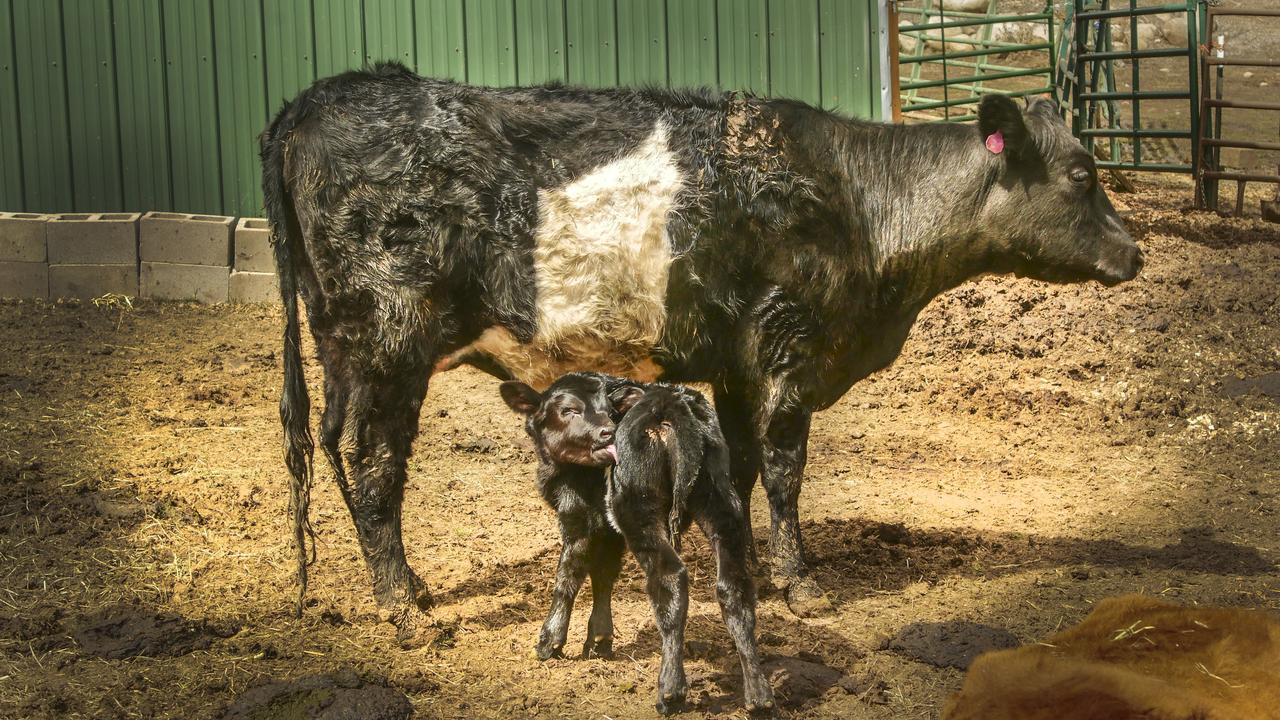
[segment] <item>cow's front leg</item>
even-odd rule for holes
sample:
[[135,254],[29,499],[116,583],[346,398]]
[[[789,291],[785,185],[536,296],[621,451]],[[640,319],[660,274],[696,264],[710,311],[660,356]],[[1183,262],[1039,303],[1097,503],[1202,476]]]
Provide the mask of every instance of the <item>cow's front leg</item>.
[[798,504],[807,454],[807,444],[811,414],[807,409],[789,408],[775,411],[766,424],[766,431],[761,439],[762,481],[768,496],[771,511],[772,533],[770,549],[773,581],[775,586],[785,590],[788,606],[799,617],[810,617],[830,612],[833,606],[821,588],[808,572],[800,530]]

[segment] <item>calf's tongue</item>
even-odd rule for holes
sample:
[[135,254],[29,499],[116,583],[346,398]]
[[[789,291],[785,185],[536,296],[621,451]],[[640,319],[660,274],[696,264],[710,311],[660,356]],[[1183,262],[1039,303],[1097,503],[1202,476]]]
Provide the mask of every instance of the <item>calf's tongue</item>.
[[616,465],[618,461],[618,458],[615,445],[610,445],[603,448],[603,449],[609,456],[614,464]]

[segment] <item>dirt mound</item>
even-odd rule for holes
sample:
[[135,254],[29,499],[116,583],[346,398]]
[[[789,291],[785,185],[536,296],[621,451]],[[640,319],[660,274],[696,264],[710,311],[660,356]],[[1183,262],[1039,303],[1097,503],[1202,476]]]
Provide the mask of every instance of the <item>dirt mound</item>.
[[216,638],[225,638],[235,634],[240,628],[232,623],[212,623],[202,620],[191,620],[174,614],[154,612],[127,606],[118,606],[105,609],[84,619],[72,634],[84,654],[106,659],[121,659],[142,656],[155,657],[184,655],[194,651],[208,649]]
[[965,621],[952,621],[939,623],[914,623],[905,627],[886,643],[888,649],[915,660],[937,667],[950,667],[966,670],[977,656],[987,651],[1012,648],[1021,645],[1016,637],[1004,629]]
[[247,691],[221,714],[222,720],[406,720],[413,716],[413,709],[408,698],[402,692],[382,685],[364,682],[352,669],[344,669],[333,673],[307,676],[290,681],[273,682]]

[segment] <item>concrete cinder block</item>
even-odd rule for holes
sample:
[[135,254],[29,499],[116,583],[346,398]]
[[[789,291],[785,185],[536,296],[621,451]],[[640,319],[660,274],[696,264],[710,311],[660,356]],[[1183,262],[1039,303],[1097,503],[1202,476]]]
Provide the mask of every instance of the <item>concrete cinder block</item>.
[[140,260],[144,262],[155,262],[230,267],[232,227],[236,218],[230,217],[152,211],[143,216],[140,222],[139,238]]
[[234,270],[230,273],[229,296],[230,301],[236,303],[266,303],[279,304],[280,300],[278,280],[274,273],[258,272],[245,272]]
[[43,262],[12,262],[0,261],[0,297],[49,299],[49,280],[48,265]]
[[111,293],[136,297],[138,293],[138,270],[136,264],[50,264],[48,273],[48,291],[50,299],[63,298],[92,299]]
[[0,262],[30,262],[43,263],[47,261],[46,240],[46,227],[49,216],[37,213],[24,213],[0,212]]
[[46,227],[47,235],[48,260],[51,265],[114,265],[119,264],[136,265],[138,259],[137,228],[140,213],[127,213],[77,214],[70,213],[53,215],[49,219]]
[[238,271],[260,273],[275,273],[275,267],[273,250],[271,244],[271,232],[267,220],[258,218],[241,218],[235,228],[234,245],[234,269]]
[[141,265],[140,292],[143,298],[181,300],[195,300],[205,303],[221,303],[227,301],[230,269],[225,266],[152,262],[143,261]]

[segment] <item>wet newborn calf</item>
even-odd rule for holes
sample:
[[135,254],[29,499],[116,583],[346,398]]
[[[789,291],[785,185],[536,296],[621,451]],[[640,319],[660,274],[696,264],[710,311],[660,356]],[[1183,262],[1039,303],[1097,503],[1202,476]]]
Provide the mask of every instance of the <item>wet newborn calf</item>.
[[[544,497],[558,513],[563,544],[551,609],[539,640],[538,657],[547,658],[563,647],[573,599],[586,573],[592,574],[593,607],[585,653],[611,650],[612,624],[609,596],[621,564],[622,538],[646,573],[648,592],[663,645],[657,707],[663,714],[676,710],[688,693],[683,664],[683,640],[688,604],[687,571],[679,556],[680,536],[695,520],[712,543],[717,559],[717,595],[727,627],[740,655],[744,676],[744,701],[750,711],[773,708],[772,691],[762,671],[755,639],[755,592],[748,569],[749,527],[729,477],[729,454],[713,410],[702,395],[687,388],[659,383],[641,384],[596,373],[572,373],[561,377],[541,394],[521,382],[504,382],[500,391],[510,407],[527,417],[526,427],[539,453],[538,481]],[[616,462],[611,477],[603,469]]]

